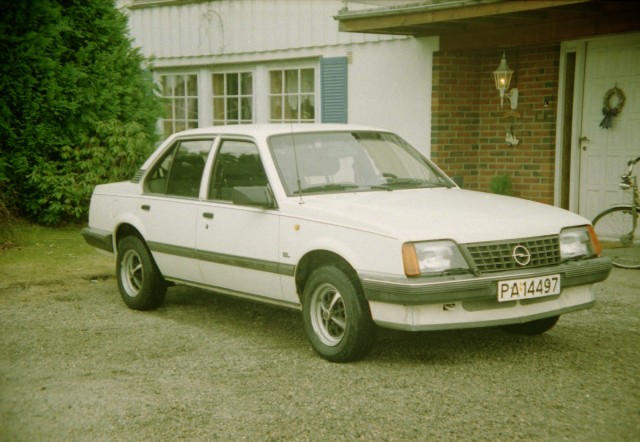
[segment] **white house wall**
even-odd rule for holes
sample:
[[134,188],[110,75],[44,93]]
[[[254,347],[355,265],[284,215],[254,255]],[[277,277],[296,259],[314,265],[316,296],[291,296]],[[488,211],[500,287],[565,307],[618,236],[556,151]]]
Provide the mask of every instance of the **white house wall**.
[[[120,0],[117,5],[129,16],[129,26],[134,45],[140,47],[143,55],[152,59],[155,72],[200,72],[202,77],[200,93],[207,89],[203,74],[214,69],[246,65],[272,65],[291,60],[318,61],[323,57],[349,57],[348,74],[348,110],[349,122],[380,126],[397,132],[425,153],[430,153],[430,135],[432,54],[437,48],[437,38],[417,39],[402,37],[338,32],[338,21],[332,19],[344,5],[341,0],[223,0],[163,5],[159,2],[153,6],[138,7],[139,1]],[[199,110],[203,120],[209,119],[207,108]],[[258,101],[256,105],[257,110],[266,104]]]
[[353,60],[349,67],[349,122],[359,124],[368,124],[390,129],[400,134],[413,145],[426,154],[430,154],[431,116],[432,66],[433,52],[437,50],[438,40],[427,38],[390,41],[358,45],[353,48]]

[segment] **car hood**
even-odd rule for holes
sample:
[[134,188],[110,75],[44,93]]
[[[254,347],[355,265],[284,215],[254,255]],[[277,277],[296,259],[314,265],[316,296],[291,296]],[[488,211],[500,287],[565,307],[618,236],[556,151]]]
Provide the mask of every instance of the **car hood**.
[[308,195],[301,198],[290,198],[282,208],[283,214],[383,235],[404,241],[416,241],[434,239],[451,239],[461,243],[491,241],[557,234],[563,227],[589,224],[588,220],[574,213],[548,205],[522,199],[453,188],[415,189],[384,192],[364,192],[345,194]]

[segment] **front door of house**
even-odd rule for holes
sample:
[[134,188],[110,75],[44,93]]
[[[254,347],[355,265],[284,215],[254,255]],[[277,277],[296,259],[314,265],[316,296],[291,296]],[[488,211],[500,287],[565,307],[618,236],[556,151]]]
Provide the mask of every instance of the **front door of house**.
[[[620,176],[625,170],[627,161],[640,155],[640,34],[628,34],[620,36],[590,40],[587,44],[586,52],[582,120],[579,150],[580,160],[579,213],[591,220],[603,209],[613,204],[627,201],[628,196],[618,186]],[[613,111],[610,121],[604,123],[603,106]]]

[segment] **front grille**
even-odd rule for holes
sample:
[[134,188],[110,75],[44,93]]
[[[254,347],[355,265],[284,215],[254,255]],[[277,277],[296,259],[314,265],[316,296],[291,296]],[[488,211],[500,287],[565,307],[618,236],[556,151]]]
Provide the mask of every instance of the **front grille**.
[[[548,236],[550,237],[531,238],[520,240],[514,240],[498,242],[481,243],[467,244],[466,247],[478,271],[482,273],[546,266],[557,264],[561,262],[559,244],[559,240],[557,236]],[[523,246],[528,250],[531,256],[530,262],[524,266],[518,263],[514,258],[514,249],[518,246]]]

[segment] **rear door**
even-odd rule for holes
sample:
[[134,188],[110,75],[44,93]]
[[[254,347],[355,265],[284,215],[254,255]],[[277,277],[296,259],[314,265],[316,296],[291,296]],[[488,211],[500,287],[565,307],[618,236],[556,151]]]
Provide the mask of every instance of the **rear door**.
[[138,208],[145,230],[145,239],[162,274],[166,277],[201,283],[202,277],[199,271],[196,256],[196,219],[199,212],[199,195],[203,173],[209,152],[213,143],[213,138],[198,138],[196,139],[178,139],[167,151],[153,167],[144,182],[144,195]]

